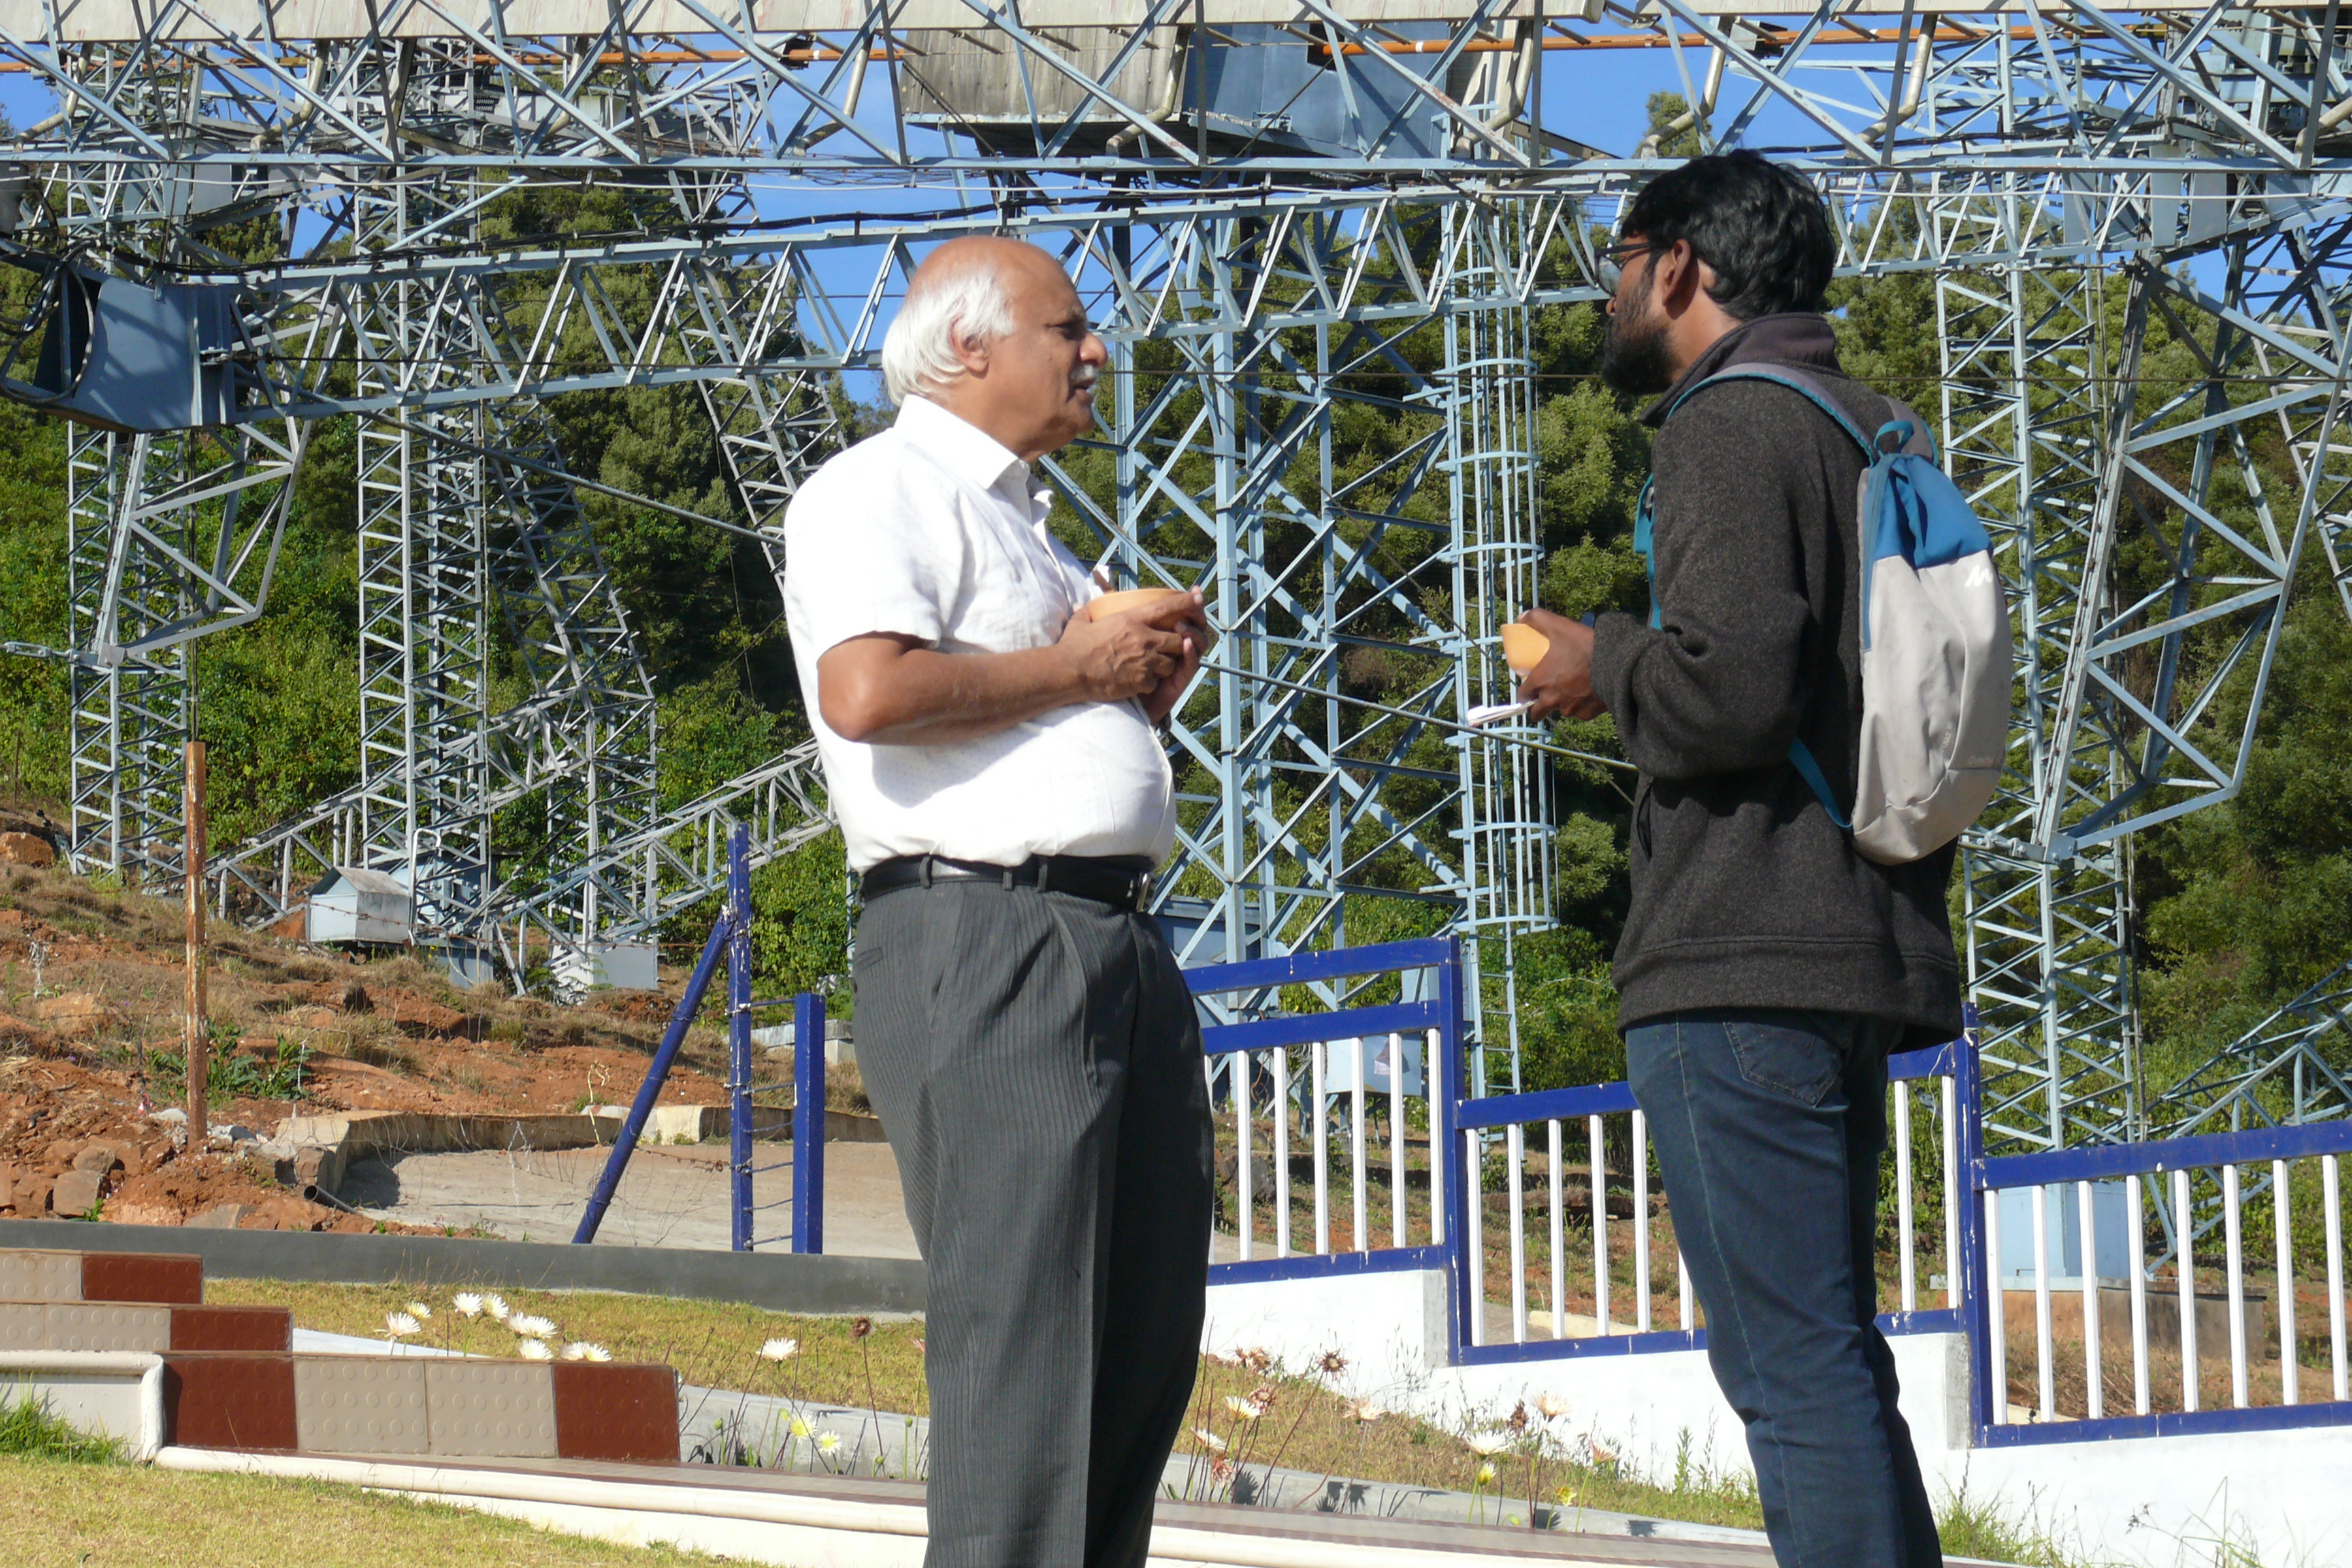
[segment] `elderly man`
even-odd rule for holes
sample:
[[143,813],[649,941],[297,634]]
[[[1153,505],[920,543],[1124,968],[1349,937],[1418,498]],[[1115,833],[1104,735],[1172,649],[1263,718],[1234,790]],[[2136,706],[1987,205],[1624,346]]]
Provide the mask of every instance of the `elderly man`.
[[864,897],[855,968],[861,1068],[899,1163],[907,1212],[929,1270],[930,1568],[1144,1563],[1156,1489],[1192,1387],[1203,1309],[1211,1199],[1211,1134],[1197,1024],[1183,976],[1141,902],[1173,833],[1171,769],[1155,732],[1197,667],[1205,635],[1198,591],[1145,611],[1088,618],[1097,584],[1045,528],[1050,502],[1030,465],[1087,430],[1105,353],[1066,275],[1041,249],[978,237],[943,244],[919,268],[882,353],[898,422],[827,463],[799,492],[787,519],[786,614],[832,796]]

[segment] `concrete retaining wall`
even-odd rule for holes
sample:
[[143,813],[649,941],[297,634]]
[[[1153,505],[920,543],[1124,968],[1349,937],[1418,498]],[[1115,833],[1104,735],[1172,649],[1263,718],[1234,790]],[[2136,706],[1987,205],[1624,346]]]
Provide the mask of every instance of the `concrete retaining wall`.
[[0,1219],[0,1247],[45,1247],[93,1252],[176,1253],[202,1256],[207,1277],[245,1277],[350,1283],[385,1283],[614,1291],[745,1302],[776,1310],[810,1313],[920,1312],[924,1307],[925,1269],[915,1260],[625,1247],[593,1247],[398,1235],[342,1235],[131,1226],[72,1221]]
[[[1962,1491],[2014,1517],[2029,1517],[2077,1556],[2163,1566],[2220,1558],[2212,1544],[2226,1536],[2263,1563],[2352,1563],[2352,1427],[1972,1448],[1967,1341],[1955,1333],[1894,1337],[1904,1412],[1937,1502]],[[1261,1346],[1295,1372],[1332,1349],[1349,1358],[1344,1391],[1457,1427],[1501,1420],[1516,1404],[1549,1394],[1568,1401],[1564,1431],[1593,1439],[1652,1479],[1671,1479],[1681,1454],[1703,1471],[1752,1476],[1739,1422],[1719,1394],[1703,1351],[1601,1355],[1452,1368],[1422,1349],[1445,1343],[1444,1276],[1429,1269],[1328,1278],[1213,1287],[1204,1348],[1222,1353]]]

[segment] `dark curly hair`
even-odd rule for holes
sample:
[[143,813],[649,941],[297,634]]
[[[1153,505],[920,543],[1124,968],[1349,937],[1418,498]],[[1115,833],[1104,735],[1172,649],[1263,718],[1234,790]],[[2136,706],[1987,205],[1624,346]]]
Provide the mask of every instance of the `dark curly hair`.
[[1826,207],[1815,189],[1801,177],[1748,150],[1698,157],[1651,182],[1637,195],[1622,224],[1624,233],[1663,247],[1685,239],[1717,277],[1709,295],[1727,313],[1743,321],[1779,312],[1820,310],[1835,265],[1836,247]]

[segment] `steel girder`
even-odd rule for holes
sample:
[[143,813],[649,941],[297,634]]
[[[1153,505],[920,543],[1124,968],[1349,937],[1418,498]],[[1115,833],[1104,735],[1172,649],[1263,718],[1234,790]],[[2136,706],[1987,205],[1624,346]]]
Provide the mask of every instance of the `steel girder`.
[[[1117,16],[1081,6],[1053,22],[980,0],[880,0],[847,10],[655,0],[576,7],[407,0],[284,9],[244,0],[55,7],[0,4],[0,50],[53,86],[76,111],[26,138],[35,161],[117,166],[139,200],[159,213],[265,197],[269,182],[446,163],[516,179],[562,168],[901,174],[916,171],[1181,179],[1232,169],[1303,177],[1541,171],[1587,161],[1593,150],[1542,126],[1541,56],[1607,63],[1622,47],[1672,48],[1712,140],[1738,144],[1768,110],[1800,129],[1790,150],[1811,162],[1884,168],[1934,167],[1960,155],[1983,167],[2087,170],[2144,158],[2226,173],[2248,161],[2309,170],[2337,132],[2347,78],[2321,8],[2147,5],[2120,16],[2084,0],[1922,16],[1887,0],[1759,18],[1717,0],[1667,0],[1647,11],[1599,3],[1562,16],[1520,0],[1454,0],[1355,16],[1341,0],[1272,5],[1136,0]],[[186,110],[162,125],[118,101],[120,82],[171,80]],[[1223,85],[1228,52],[1256,50],[1255,89]],[[200,162],[235,172],[193,183],[184,171]]]
[[[1231,584],[1213,726],[1197,691],[1184,722],[1218,783],[1185,847],[1221,941],[1340,939],[1343,882],[1307,883],[1350,868],[1349,838],[1422,866],[1428,895],[1454,899],[1481,851],[1436,843],[1433,816],[1398,808],[1421,780],[1412,726],[1435,736],[1483,678],[1471,590],[1398,643],[1415,653],[1457,637],[1462,689],[1348,730],[1345,681],[1311,658],[1413,578],[1356,542],[1297,472],[1326,448],[1351,367],[1401,353],[1417,319],[1441,316],[1451,364],[1507,360],[1511,310],[1593,296],[1580,222],[1564,224],[1565,272],[1466,287],[1450,250],[1401,290],[1360,268],[1361,242],[1268,268],[1249,253],[1329,222],[1362,234],[1417,212],[1522,207],[1604,220],[1650,163],[1592,157],[1548,132],[1532,56],[1664,46],[1684,62],[1710,144],[1755,141],[1769,113],[1814,140],[1793,151],[1845,219],[1848,271],[1941,271],[1950,458],[1995,515],[2028,643],[2015,787],[1970,848],[1971,953],[2002,1131],[2026,1142],[2116,1135],[2131,1125],[2129,831],[2231,795],[2297,552],[2314,531],[2343,574],[2331,394],[2342,382],[2332,301],[2317,288],[2264,292],[2270,263],[2242,264],[2214,301],[2158,268],[2200,252],[2330,255],[2346,221],[2347,71],[2325,12],[2189,7],[2111,16],[2085,4],[1921,20],[1847,5],[1765,26],[1675,0],[1647,23],[1604,10],[1584,24],[1465,4],[1429,36],[1411,37],[1310,5],[1290,36],[1349,94],[1443,58],[1394,101],[1441,118],[1443,148],[1405,156],[1407,114],[1358,116],[1339,145],[1303,152],[1270,125],[1231,138],[1199,68],[1219,43],[1147,6],[1106,33],[973,7],[959,37],[917,38],[908,5],[799,37],[685,1],[603,13],[574,33],[519,38],[497,6],[468,21],[395,5],[335,39],[285,43],[260,12],[159,8],[114,47],[10,27],[4,50],[82,95],[29,155],[108,181],[156,214],[298,202],[314,186],[436,164],[473,172],[479,189],[568,172],[990,173],[1018,200],[950,219],[709,238],[699,234],[487,256],[420,243],[395,256],[217,271],[247,289],[248,342],[260,346],[247,417],[357,410],[311,357],[270,352],[289,335],[338,330],[371,290],[425,287],[456,310],[496,304],[514,341],[451,383],[390,389],[373,414],[677,379],[727,388],[870,363],[877,311],[920,245],[966,227],[1016,227],[1113,275],[1139,251],[1210,259],[1161,267],[1163,309],[1106,310],[1116,350],[1174,353],[1200,405],[1171,429],[1183,394],[1148,396],[1108,420],[1118,502],[1073,500],[1131,573]],[[1438,375],[1426,405],[1447,460],[1511,447],[1480,431],[1478,378]],[[2196,397],[2149,396],[2137,365],[2151,317],[2213,363]],[[2294,519],[2271,513],[2242,428],[2279,419],[2305,474]],[[1488,743],[1452,741],[1454,824],[1502,822],[1469,760]],[[168,137],[121,108],[143,70],[181,89]],[[836,308],[811,264],[866,247],[873,285]],[[1129,493],[1212,542],[1202,555],[1147,545]],[[697,335],[690,318],[711,298],[795,333]],[[608,278],[658,268],[662,304],[646,318],[612,308]],[[1266,564],[1290,527],[1329,556],[1318,598],[1291,557]],[[965,38],[1004,61],[957,89],[940,73]],[[2251,364],[2287,398],[2255,409],[2231,387]],[[2101,279],[2129,272],[2138,291],[2112,331]],[[1332,188],[1325,177],[1429,178],[1386,193]],[[1447,571],[1486,539],[1464,540],[1448,511]],[[856,111],[887,84],[888,124]],[[1411,494],[1379,529],[1412,532]],[[1322,804],[1292,811],[1294,773]],[[992,115],[946,113],[958,91]],[[1217,12],[1214,27],[1277,21]],[[2144,573],[2149,538],[2171,568]]]

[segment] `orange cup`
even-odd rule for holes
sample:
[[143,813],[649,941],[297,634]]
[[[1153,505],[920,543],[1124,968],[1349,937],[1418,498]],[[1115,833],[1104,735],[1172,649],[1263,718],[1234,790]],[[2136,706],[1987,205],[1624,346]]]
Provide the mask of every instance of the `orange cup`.
[[1504,625],[1500,634],[1503,651],[1507,664],[1515,673],[1524,676],[1540,663],[1549,651],[1549,637],[1532,626],[1517,622]]

